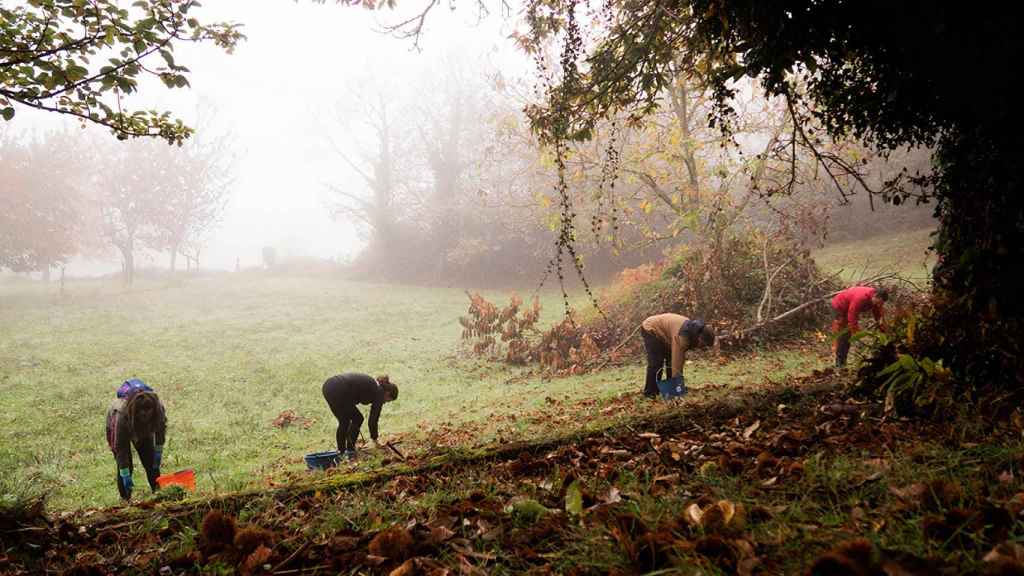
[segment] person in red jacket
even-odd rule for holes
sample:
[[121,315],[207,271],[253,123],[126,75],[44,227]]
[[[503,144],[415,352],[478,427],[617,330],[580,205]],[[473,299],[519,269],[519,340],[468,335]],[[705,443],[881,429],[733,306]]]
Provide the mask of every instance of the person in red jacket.
[[875,320],[880,326],[884,315],[883,305],[888,299],[888,292],[883,288],[876,288],[865,286],[853,286],[842,291],[835,295],[831,302],[835,316],[832,326],[832,330],[835,337],[834,347],[835,353],[835,367],[840,368],[845,367],[850,346],[851,335],[860,330],[858,319],[860,315],[870,310]]

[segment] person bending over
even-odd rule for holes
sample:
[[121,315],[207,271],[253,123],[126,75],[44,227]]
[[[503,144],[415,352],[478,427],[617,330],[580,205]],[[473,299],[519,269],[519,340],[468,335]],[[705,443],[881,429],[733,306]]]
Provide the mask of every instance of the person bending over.
[[108,445],[114,456],[117,467],[116,482],[120,498],[130,501],[133,489],[133,461],[131,449],[133,445],[147,476],[151,490],[155,492],[159,488],[155,480],[159,477],[166,434],[167,421],[165,408],[154,390],[139,379],[129,379],[118,389],[117,396],[107,411],[106,422],[106,433]]
[[338,421],[336,437],[339,452],[352,459],[355,455],[356,445],[364,415],[357,409],[357,404],[370,404],[370,410],[368,426],[371,439],[375,447],[379,447],[378,440],[378,422],[383,404],[398,399],[398,387],[385,375],[375,379],[369,375],[358,373],[344,373],[327,379],[323,384],[322,392],[332,412]]
[[840,368],[845,367],[850,347],[851,335],[860,330],[858,319],[861,314],[871,311],[876,322],[880,327],[884,314],[883,305],[888,299],[888,292],[883,288],[876,288],[865,286],[853,286],[840,292],[833,297],[831,304],[834,314],[832,329],[835,339],[833,344],[835,352],[835,367]]
[[644,395],[651,398],[656,397],[659,392],[657,383],[666,364],[668,371],[665,378],[682,377],[686,354],[688,350],[706,347],[714,344],[715,336],[712,330],[699,319],[690,319],[682,315],[671,313],[666,313],[648,317],[642,322],[640,330],[647,356],[647,364]]

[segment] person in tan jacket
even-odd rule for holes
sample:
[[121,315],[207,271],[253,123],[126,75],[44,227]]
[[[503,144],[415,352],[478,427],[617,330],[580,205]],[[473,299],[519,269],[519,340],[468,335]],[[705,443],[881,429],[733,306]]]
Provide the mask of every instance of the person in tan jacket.
[[715,342],[715,334],[701,319],[690,319],[682,315],[671,313],[665,313],[648,317],[642,322],[640,330],[647,356],[647,367],[645,385],[643,392],[646,397],[656,397],[659,392],[657,383],[661,378],[661,373],[668,363],[666,378],[681,376],[687,350],[710,346]]

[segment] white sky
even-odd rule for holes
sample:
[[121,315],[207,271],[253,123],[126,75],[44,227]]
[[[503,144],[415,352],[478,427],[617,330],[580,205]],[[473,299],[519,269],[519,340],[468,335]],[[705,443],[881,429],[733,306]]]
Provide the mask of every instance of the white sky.
[[[515,74],[533,69],[507,38],[515,20],[497,16],[498,0],[494,1],[495,14],[478,23],[474,3],[460,2],[456,11],[449,11],[446,0],[431,13],[417,52],[411,42],[379,33],[380,23],[397,20],[401,14],[328,4],[318,5],[306,0],[208,0],[196,14],[203,21],[238,21],[247,37],[230,56],[211,44],[178,46],[175,61],[190,68],[191,89],[169,90],[154,82],[133,100],[134,107],[169,109],[192,126],[198,100],[209,101],[218,111],[217,127],[231,129],[239,145],[233,199],[203,257],[203,267],[233,268],[237,257],[243,267],[260,264],[260,247],[270,244],[285,254],[337,258],[358,252],[360,241],[348,223],[331,221],[326,205],[323,181],[363,183],[334,157],[319,132],[328,119],[327,113],[345,96],[353,83],[372,80],[413,90],[406,80],[414,80],[450,52],[484,56]],[[55,122],[46,115],[21,108],[10,129],[25,130]],[[68,271],[75,274],[109,271],[120,267],[113,252],[109,262],[75,262]],[[142,258],[142,265],[166,266],[167,255]],[[423,6],[426,0],[404,0],[398,4],[407,12]],[[335,133],[335,140],[343,144],[357,140]]]

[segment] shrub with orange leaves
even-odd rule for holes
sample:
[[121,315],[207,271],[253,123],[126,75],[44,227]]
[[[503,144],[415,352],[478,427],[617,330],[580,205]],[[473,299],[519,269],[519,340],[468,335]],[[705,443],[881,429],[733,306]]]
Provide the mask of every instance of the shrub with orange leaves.
[[526,364],[531,358],[531,347],[528,340],[529,332],[536,332],[535,325],[539,318],[541,307],[538,299],[535,295],[530,308],[523,308],[523,300],[513,293],[507,307],[500,309],[479,294],[466,292],[470,302],[467,315],[460,317],[459,321],[463,328],[462,341],[472,341],[472,351],[478,355],[489,355],[496,358],[501,354],[499,339],[505,346],[505,361],[512,364]]

